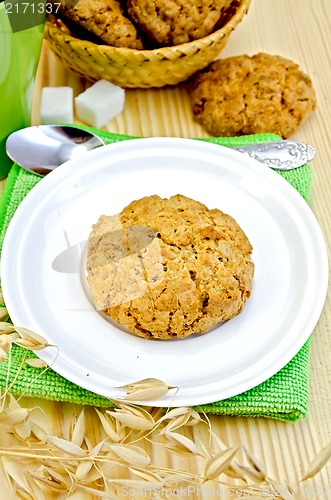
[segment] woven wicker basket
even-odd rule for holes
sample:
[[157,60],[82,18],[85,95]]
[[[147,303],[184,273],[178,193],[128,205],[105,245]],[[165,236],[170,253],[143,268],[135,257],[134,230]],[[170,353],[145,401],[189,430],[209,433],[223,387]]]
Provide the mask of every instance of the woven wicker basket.
[[54,53],[58,55],[66,67],[81,76],[93,81],[104,79],[108,80],[122,87],[131,88],[140,88],[161,87],[167,85],[173,85],[186,80],[197,71],[211,63],[225,46],[231,33],[241,20],[249,8],[250,0],[235,0],[232,4],[232,14],[223,27],[200,39],[187,43],[170,47],[164,47],[152,50],[140,50],[100,45],[73,37],[66,27],[57,21],[47,21],[45,28],[45,37]]

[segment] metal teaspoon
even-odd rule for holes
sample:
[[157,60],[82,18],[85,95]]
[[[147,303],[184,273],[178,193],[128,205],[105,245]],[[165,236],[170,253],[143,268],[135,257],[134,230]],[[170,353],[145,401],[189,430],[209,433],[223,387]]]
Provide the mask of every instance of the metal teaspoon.
[[[9,136],[6,143],[7,154],[11,159],[25,169],[39,175],[44,176],[68,160],[84,155],[88,151],[106,145],[99,137],[91,132],[79,127],[73,126],[49,125],[39,125],[18,130]],[[245,154],[271,168],[283,170],[289,170],[301,166],[314,158],[315,151],[312,146],[297,141],[283,140],[230,148]]]

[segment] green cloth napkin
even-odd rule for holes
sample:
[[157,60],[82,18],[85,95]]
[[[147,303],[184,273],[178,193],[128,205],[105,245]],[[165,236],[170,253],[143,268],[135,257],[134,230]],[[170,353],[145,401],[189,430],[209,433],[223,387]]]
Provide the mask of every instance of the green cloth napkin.
[[[256,387],[244,393],[225,400],[201,406],[202,411],[211,414],[251,417],[261,417],[272,418],[287,421],[295,421],[305,417],[308,410],[309,386],[309,363],[311,338],[310,338],[292,360],[282,369],[268,380]],[[59,401],[92,405],[102,407],[110,406],[108,399],[83,389],[67,380],[50,369],[45,372],[21,362],[26,351],[14,344],[9,359],[0,363],[0,392],[11,383],[11,393],[18,395],[23,394],[30,397],[37,397]],[[0,250],[9,223],[15,211],[23,199],[34,186],[40,181],[40,177],[24,170],[14,164],[7,179],[4,191],[0,200]],[[289,171],[278,171],[281,175],[297,189],[308,203],[311,181],[311,169],[307,164],[299,168]],[[233,138],[204,138],[200,140],[230,147],[263,142],[280,139],[272,134],[260,134]],[[113,134],[83,127],[98,134],[106,144],[134,138],[123,135]],[[27,357],[36,357],[30,350]]]

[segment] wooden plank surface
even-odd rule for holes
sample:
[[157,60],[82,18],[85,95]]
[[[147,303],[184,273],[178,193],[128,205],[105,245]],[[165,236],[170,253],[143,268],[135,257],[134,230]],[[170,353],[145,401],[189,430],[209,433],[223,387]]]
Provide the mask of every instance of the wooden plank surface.
[[[331,205],[330,201],[331,143],[330,125],[331,109],[331,71],[330,50],[331,0],[253,0],[249,13],[232,35],[221,57],[246,53],[250,55],[261,51],[284,56],[296,61],[312,78],[317,94],[318,107],[306,123],[301,126],[293,138],[312,144],[316,149],[316,157],[313,162],[313,182],[311,196],[311,206],[321,226],[329,251],[331,247]],[[288,481],[292,484],[298,480],[317,451],[331,441],[331,300],[329,294],[323,312],[313,334],[311,363],[310,404],[309,415],[304,421],[292,424],[263,419],[216,417],[211,418],[213,428],[229,446],[244,444],[267,466],[268,473],[282,482]],[[126,90],[126,105],[123,113],[106,126],[108,131],[135,135],[152,136],[202,137],[207,135],[201,127],[194,122],[185,88],[179,87],[155,90]],[[44,86],[71,85],[76,95],[88,85],[84,80],[66,71],[59,60],[50,52],[45,44],[43,50],[37,80],[37,89],[34,100],[33,123],[39,123],[40,89]],[[79,409],[74,405],[27,399],[23,402],[29,406],[40,405],[51,418],[53,434],[60,432],[68,418]],[[315,479],[308,482],[312,489],[306,492],[306,498],[331,498],[331,464],[329,463]],[[167,466],[187,467],[186,463],[180,463],[182,459],[176,457]],[[99,431],[96,417],[92,431],[97,435]],[[198,492],[192,492],[190,499],[201,498]],[[189,469],[194,470],[195,464],[191,461]],[[214,494],[203,498],[214,498]]]

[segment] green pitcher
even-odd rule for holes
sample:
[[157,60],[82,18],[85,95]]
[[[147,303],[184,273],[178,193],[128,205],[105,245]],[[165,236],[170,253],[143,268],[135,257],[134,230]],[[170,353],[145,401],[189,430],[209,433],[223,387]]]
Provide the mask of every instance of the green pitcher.
[[20,0],[14,0],[13,2],[1,1],[0,6],[0,179],[6,177],[12,163],[6,154],[5,146],[7,137],[11,132],[30,125],[30,118],[33,88],[37,68],[42,44],[44,21],[46,6],[42,1],[21,2]]

